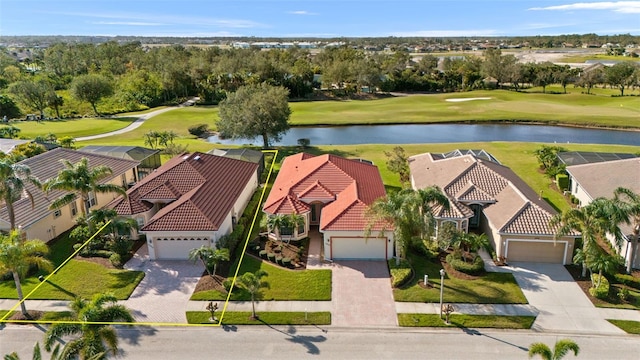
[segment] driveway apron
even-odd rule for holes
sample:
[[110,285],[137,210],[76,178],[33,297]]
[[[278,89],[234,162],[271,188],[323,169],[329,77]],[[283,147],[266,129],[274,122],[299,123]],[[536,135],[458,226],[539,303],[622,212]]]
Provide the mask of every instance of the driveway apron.
[[530,304],[537,309],[539,313],[532,328],[541,331],[560,331],[611,334],[624,334],[623,331],[603,319],[598,310],[574,281],[564,266],[557,264],[529,263],[513,263],[507,269],[512,271],[515,278]]
[[397,318],[388,269],[386,261],[336,261],[332,267],[332,325],[341,326],[365,326],[397,326]]
[[124,267],[130,270],[145,271],[145,276],[129,298],[124,303],[132,312],[137,322],[154,323],[186,323],[185,310],[191,295],[204,270],[199,266],[187,261],[170,260],[152,261],[148,259],[146,243]]

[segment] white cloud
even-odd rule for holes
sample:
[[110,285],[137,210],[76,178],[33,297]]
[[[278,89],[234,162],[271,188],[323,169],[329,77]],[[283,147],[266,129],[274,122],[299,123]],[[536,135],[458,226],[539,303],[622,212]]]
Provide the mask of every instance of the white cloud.
[[316,13],[311,12],[304,10],[298,10],[296,11],[291,11],[287,12],[290,14],[297,15],[319,15]]
[[537,7],[529,8],[528,10],[540,11],[541,10],[559,11],[578,10],[609,10],[621,13],[640,13],[640,1],[611,1],[609,2],[594,2],[590,3],[584,2],[561,5],[542,7]]
[[390,34],[391,36],[402,37],[461,37],[484,36],[493,36],[500,35],[496,30],[486,29],[480,30],[427,30],[413,31],[395,32]]
[[114,25],[135,26],[158,26],[165,25],[167,24],[160,23],[140,22],[136,22],[130,21],[132,22],[122,21],[95,21],[93,22],[89,22],[90,24],[99,25]]

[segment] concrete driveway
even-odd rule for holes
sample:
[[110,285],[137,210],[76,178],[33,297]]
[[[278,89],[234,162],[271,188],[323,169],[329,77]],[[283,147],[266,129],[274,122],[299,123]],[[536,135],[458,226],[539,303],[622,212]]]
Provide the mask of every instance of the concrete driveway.
[[546,332],[555,331],[585,333],[620,334],[624,334],[623,331],[606,321],[602,316],[600,311],[595,307],[576,283],[563,265],[539,263],[510,263],[509,267],[500,267],[500,271],[512,272],[531,306],[537,309],[539,313],[532,329]]
[[123,302],[132,312],[137,322],[152,323],[186,323],[185,311],[190,297],[204,270],[201,265],[186,261],[174,261],[170,260],[158,261],[149,261],[146,243],[125,266],[126,269],[144,271],[145,277],[127,300]]
[[397,326],[397,318],[387,263],[383,261],[336,261],[332,267],[332,325],[339,326],[361,327],[374,326]]

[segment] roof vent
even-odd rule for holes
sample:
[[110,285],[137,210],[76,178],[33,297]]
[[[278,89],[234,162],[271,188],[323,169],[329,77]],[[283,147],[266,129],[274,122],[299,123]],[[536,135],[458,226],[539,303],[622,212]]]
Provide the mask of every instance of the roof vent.
[[184,157],[183,155],[183,160],[187,160],[189,157],[189,155],[185,155]]
[[201,159],[200,155],[196,155],[194,158],[194,160],[198,161],[199,160]]

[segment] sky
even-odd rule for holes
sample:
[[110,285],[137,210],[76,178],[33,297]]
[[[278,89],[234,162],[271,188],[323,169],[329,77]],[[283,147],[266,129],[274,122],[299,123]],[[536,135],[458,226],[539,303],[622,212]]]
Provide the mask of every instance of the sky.
[[289,37],[356,37],[415,36],[425,37],[476,36],[522,36],[595,33],[600,35],[625,34],[640,35],[640,1],[586,1],[578,2],[551,0],[353,0],[182,0],[0,0],[0,35],[71,35],[213,37],[220,36]]

